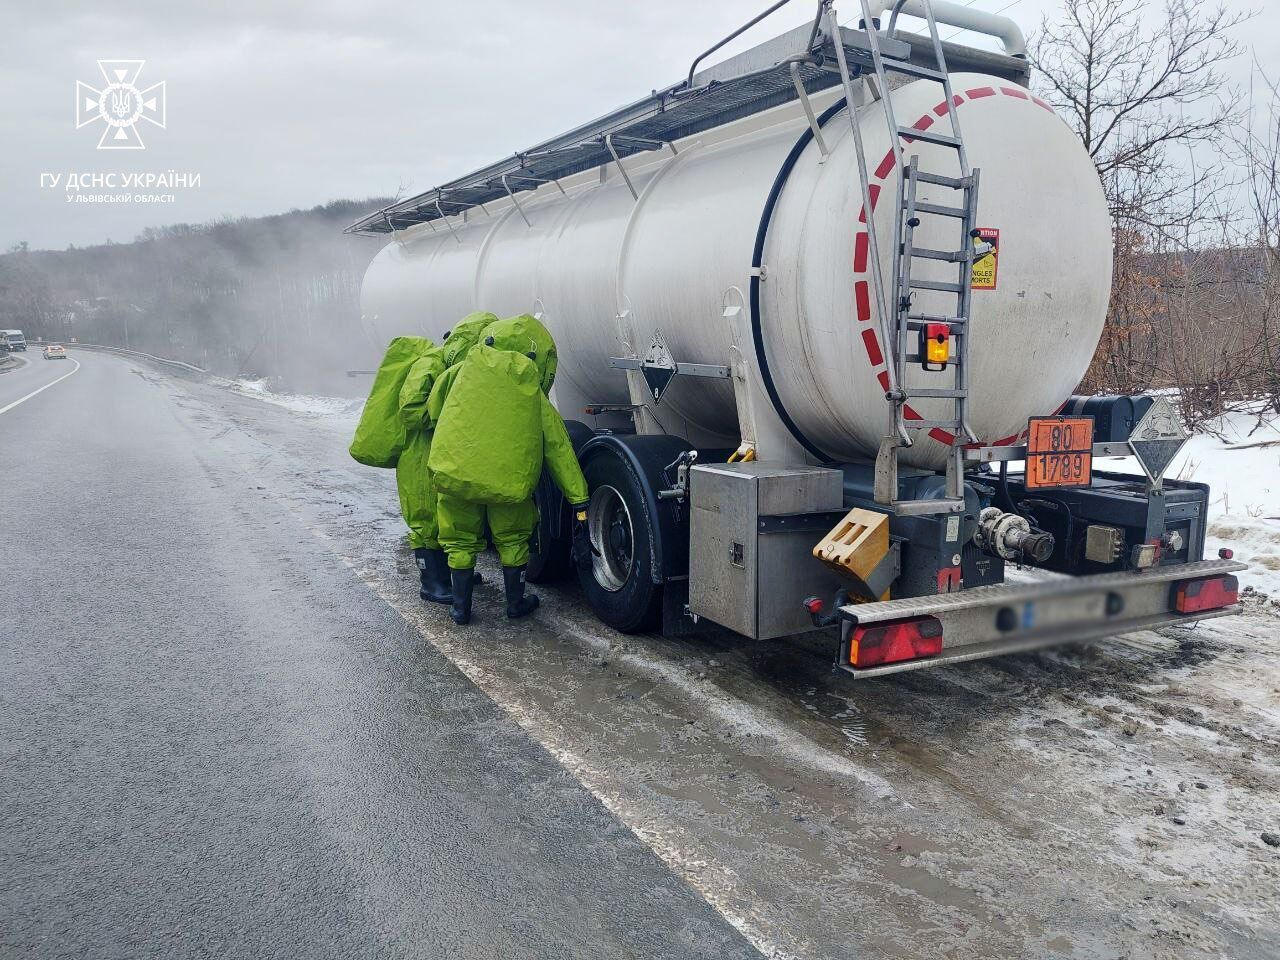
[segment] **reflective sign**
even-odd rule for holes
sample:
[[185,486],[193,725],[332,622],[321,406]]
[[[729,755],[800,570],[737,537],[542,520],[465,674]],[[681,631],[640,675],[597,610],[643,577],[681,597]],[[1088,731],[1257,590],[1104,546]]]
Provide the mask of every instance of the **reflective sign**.
[[1093,417],[1042,417],[1029,420],[1025,484],[1027,489],[1078,487],[1088,486],[1091,480],[1093,433]]

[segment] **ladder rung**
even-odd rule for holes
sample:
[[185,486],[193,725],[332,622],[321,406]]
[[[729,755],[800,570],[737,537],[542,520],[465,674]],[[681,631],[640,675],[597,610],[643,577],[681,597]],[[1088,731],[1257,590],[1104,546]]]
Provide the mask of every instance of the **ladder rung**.
[[956,178],[917,170],[916,181],[948,187],[955,189],[962,189],[971,186],[971,178],[967,177]]
[[945,281],[938,281],[910,278],[909,283],[911,288],[955,293],[959,294],[964,292],[963,284]]
[[964,208],[959,208],[920,202],[916,202],[910,212],[919,213],[925,213],[964,219],[968,214]]
[[958,251],[945,251],[920,247],[913,247],[911,253],[913,257],[953,262],[963,262],[969,260],[969,254],[968,250]]
[[913,127],[905,128],[899,127],[899,133],[902,137],[915,140],[921,140],[939,145],[957,148],[961,147],[961,141],[955,137],[948,134],[934,133],[928,130],[921,130]]
[[898,61],[884,55],[882,59],[886,70],[902,73],[921,78],[930,79],[941,82],[945,79],[946,74],[936,69],[917,65],[909,61]]
[[[912,353],[904,356],[904,362],[911,365],[915,365],[921,363],[924,359],[919,353]],[[947,362],[949,367],[959,367],[963,365],[963,361],[958,356],[953,356]],[[953,331],[953,336],[958,334]],[[936,373],[941,371],[932,371]]]
[[938,388],[906,388],[907,399],[922,398],[951,398],[958,399],[967,397],[967,391],[950,388],[946,389]]
[[961,425],[959,421],[955,419],[949,420],[912,420],[903,419],[903,426],[909,430],[926,430],[938,428],[953,432],[961,429]]
[[947,325],[952,336],[958,337],[962,337],[965,326],[965,322],[955,318],[939,318],[934,320],[911,320],[909,319],[905,321],[905,329],[917,331],[935,323],[943,323]]
[[945,323],[954,327],[961,326],[965,323],[965,318],[941,315],[915,314],[908,313],[906,316],[909,328],[913,329],[917,328],[925,323]]

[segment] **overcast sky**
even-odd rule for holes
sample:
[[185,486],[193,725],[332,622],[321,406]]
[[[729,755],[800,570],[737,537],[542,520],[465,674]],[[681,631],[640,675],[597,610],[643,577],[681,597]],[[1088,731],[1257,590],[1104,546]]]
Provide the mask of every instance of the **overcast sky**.
[[[133,239],[146,226],[275,212],[327,202],[427,189],[679,79],[694,55],[766,5],[765,0],[632,0],[628,2],[557,0],[466,2],[462,0],[221,0],[215,3],[0,0],[0,130],[0,250],[25,239],[34,249]],[[138,87],[166,81],[166,129],[139,122],[146,150],[98,151],[102,121],[75,129],[76,80],[102,88],[98,59],[145,60]],[[67,202],[65,188],[41,188],[41,174],[162,173],[169,170],[201,174],[200,188],[176,189],[173,204],[80,204]],[[1235,7],[1261,10],[1239,39],[1260,44],[1258,59],[1280,74],[1280,0],[1231,0]],[[976,9],[1005,12],[1030,33],[1058,0],[971,0]],[[743,42],[762,40],[812,16],[812,0],[797,0]],[[851,20],[856,0],[843,0],[840,19]],[[1247,81],[1249,62],[1242,57],[1236,79]]]

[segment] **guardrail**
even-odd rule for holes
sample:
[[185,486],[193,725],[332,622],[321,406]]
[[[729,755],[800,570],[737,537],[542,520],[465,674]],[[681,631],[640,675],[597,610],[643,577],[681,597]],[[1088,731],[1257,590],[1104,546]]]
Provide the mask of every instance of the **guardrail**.
[[91,344],[78,342],[65,345],[70,349],[86,348],[106,351],[122,355],[144,358],[161,363],[180,367],[197,373],[208,374],[207,370],[186,362],[157,356],[150,354],[107,345]]

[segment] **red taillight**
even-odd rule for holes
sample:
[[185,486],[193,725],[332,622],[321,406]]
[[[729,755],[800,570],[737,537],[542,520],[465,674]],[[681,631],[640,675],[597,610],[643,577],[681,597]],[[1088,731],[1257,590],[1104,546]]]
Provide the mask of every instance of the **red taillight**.
[[1237,578],[1231,574],[1184,581],[1177,584],[1175,592],[1175,609],[1181,613],[1190,613],[1221,608],[1237,603],[1239,599]]
[[853,630],[850,643],[849,662],[856,669],[938,655],[942,651],[942,623],[936,617],[921,617],[907,620],[892,621],[856,626]]

